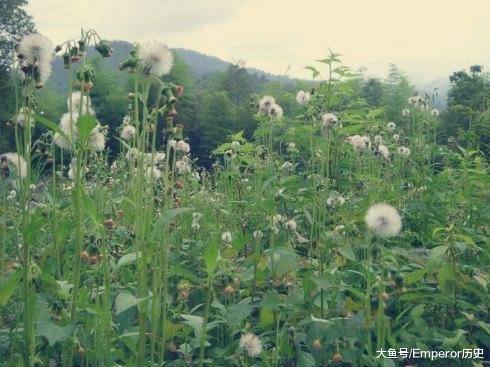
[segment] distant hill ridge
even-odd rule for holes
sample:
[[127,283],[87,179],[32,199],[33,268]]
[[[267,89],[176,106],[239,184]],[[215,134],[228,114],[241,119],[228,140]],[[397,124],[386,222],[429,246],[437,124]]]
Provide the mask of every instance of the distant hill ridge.
[[[225,71],[233,63],[222,60],[217,57],[203,54],[196,51],[180,48],[171,49],[175,54],[183,59],[187,64],[194,75],[199,77],[205,75]],[[133,44],[125,41],[110,41],[114,51],[111,57],[103,60],[106,64],[116,69],[120,62],[126,59],[133,48]],[[53,60],[53,74],[49,81],[54,86],[57,91],[63,94],[66,93],[66,73],[63,72],[63,67],[62,58],[58,56]],[[286,76],[281,76],[270,74],[254,68],[246,68],[252,73],[257,73],[258,76],[262,76],[271,81],[279,81],[285,83],[292,83],[294,80]],[[88,57],[92,57],[95,53],[93,47],[88,49]]]

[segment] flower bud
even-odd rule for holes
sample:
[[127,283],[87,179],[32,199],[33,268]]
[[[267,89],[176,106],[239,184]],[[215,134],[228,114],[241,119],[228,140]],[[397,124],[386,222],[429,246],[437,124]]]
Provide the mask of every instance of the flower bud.
[[184,125],[180,124],[177,124],[175,127],[174,135],[174,139],[178,140],[182,140],[183,138],[183,134],[182,136]]
[[113,50],[108,41],[106,40],[101,40],[97,45],[96,43],[95,49],[104,57],[110,57],[112,54]]
[[70,56],[68,52],[66,52],[61,56],[63,57],[64,69],[69,69],[70,67]]

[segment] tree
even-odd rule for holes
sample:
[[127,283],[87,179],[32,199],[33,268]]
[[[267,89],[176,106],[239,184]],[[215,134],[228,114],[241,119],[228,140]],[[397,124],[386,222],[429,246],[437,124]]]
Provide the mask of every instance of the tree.
[[30,15],[29,16],[23,8],[27,4],[27,0],[2,0],[0,3],[0,70],[4,69],[8,70],[11,66],[12,56],[16,45],[18,45],[24,35],[34,31],[34,24]]
[[443,113],[442,118],[444,122],[441,127],[439,137],[443,143],[450,137],[456,138],[458,144],[474,149],[481,149],[487,157],[489,153],[489,140],[488,135],[490,120],[490,83],[482,74],[483,67],[479,65],[474,65],[470,67],[470,74],[463,70],[454,72],[449,78],[451,85],[448,95],[447,106],[447,110]]
[[234,112],[233,105],[227,93],[223,91],[216,91],[205,95],[202,99],[201,106],[202,110],[197,128],[201,136],[201,144],[194,149],[194,153],[200,158],[200,164],[204,165],[209,167],[212,161],[210,157],[211,152],[217,147],[226,141],[228,137],[234,130],[232,124],[234,116]]
[[391,63],[389,74],[384,84],[385,92],[383,100],[383,104],[385,107],[389,118],[393,120],[397,120],[401,118],[402,111],[407,102],[407,100],[412,93],[413,89],[407,76],[395,65]]
[[381,106],[384,96],[384,86],[382,82],[378,79],[374,78],[369,78],[362,87],[362,93],[361,91],[362,96],[366,101],[370,107],[376,108]]
[[23,8],[27,4],[27,0],[2,0],[0,3],[0,151],[4,151],[13,147],[13,141],[11,131],[6,125],[15,113],[16,104],[15,97],[16,93],[15,84],[10,73],[15,46],[19,43],[24,35],[34,30],[34,25],[30,17]]

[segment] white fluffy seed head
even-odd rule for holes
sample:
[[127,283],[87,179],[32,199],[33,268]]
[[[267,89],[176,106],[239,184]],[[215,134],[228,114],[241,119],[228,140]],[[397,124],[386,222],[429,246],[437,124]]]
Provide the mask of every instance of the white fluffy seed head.
[[106,141],[104,132],[103,131],[101,126],[97,125],[92,131],[90,136],[89,139],[88,144],[91,149],[97,152],[104,150]]
[[188,154],[190,151],[190,145],[183,140],[181,140],[176,143],[176,150],[183,152],[184,154]]
[[243,334],[240,338],[240,347],[246,350],[250,357],[256,357],[261,354],[262,350],[262,344],[260,339],[257,335],[250,333],[245,333],[247,334]]
[[434,118],[435,117],[439,116],[439,112],[438,110],[434,108],[434,109],[431,110],[431,114]]
[[120,135],[123,140],[128,141],[132,140],[134,137],[136,133],[136,130],[134,126],[127,124],[123,126],[123,127]]
[[275,99],[271,96],[265,95],[267,96],[262,97],[262,98],[259,103],[259,110],[260,114],[264,115],[268,115],[271,113],[272,107],[275,103]]
[[90,115],[94,115],[94,110],[93,112],[90,96],[86,95],[82,95],[81,91],[76,91],[71,94],[71,105],[70,103],[70,98],[67,99],[67,107],[69,111],[71,106],[71,110],[76,113],[79,113],[80,109],[81,106],[82,109],[82,114],[87,114],[87,104],[88,106],[88,114]]
[[401,156],[408,157],[410,156],[411,152],[410,148],[402,146],[401,146],[397,148],[397,153],[401,155]]
[[322,124],[323,127],[326,128],[330,127],[334,125],[338,122],[338,120],[337,116],[331,113],[326,113],[321,116]]
[[378,148],[378,152],[386,159],[390,158],[389,157],[389,151],[388,147],[382,144],[379,144]]
[[361,152],[366,150],[367,148],[368,141],[365,136],[355,135],[353,135],[348,138],[355,152]]
[[274,103],[271,108],[270,114],[274,119],[279,120],[282,118],[283,114],[283,109],[278,104]]
[[229,231],[223,232],[221,237],[223,242],[227,244],[230,244],[232,241],[232,233]]
[[345,198],[338,192],[334,190],[331,190],[327,199],[327,205],[332,208],[343,205],[345,202]]
[[402,110],[402,114],[405,118],[406,117],[410,116],[411,112],[409,109],[404,109]]
[[22,40],[19,46],[19,54],[21,54],[24,62],[30,65],[37,66],[42,81],[46,81],[51,74],[51,64],[54,52],[54,44],[46,37],[39,33],[32,33],[25,36]]
[[142,64],[143,72],[145,74],[149,74],[154,75],[159,77],[169,73],[173,65],[173,55],[169,48],[164,44],[160,42],[147,42],[140,45],[139,50],[139,57]]
[[388,122],[387,127],[388,131],[391,132],[395,131],[396,127],[396,124],[393,122]]
[[296,98],[297,104],[304,105],[308,104],[309,101],[311,96],[309,92],[306,92],[301,90],[297,92]]
[[0,163],[5,163],[14,167],[16,172],[21,178],[25,178],[27,173],[27,164],[24,158],[16,153],[7,153],[0,155]]
[[377,236],[387,238],[396,236],[400,233],[402,226],[401,218],[397,210],[393,207],[384,203],[379,203],[370,207],[367,212],[365,217],[365,221],[368,228],[371,231]]

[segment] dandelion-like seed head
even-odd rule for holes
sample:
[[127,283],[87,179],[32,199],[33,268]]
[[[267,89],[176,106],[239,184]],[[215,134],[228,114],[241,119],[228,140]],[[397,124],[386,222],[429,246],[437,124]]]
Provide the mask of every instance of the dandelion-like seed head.
[[37,67],[39,79],[43,81],[47,80],[51,74],[51,63],[54,52],[54,44],[46,37],[39,33],[32,33],[25,36],[22,40],[19,46],[19,56],[24,63],[31,66]]
[[395,142],[397,142],[401,139],[400,138],[399,134],[394,134],[393,137],[392,137]]
[[367,227],[377,236],[387,238],[396,236],[400,233],[402,225],[401,218],[397,210],[393,207],[384,203],[379,203],[370,207],[366,213],[365,220]]
[[297,229],[297,223],[294,219],[290,219],[286,221],[284,225],[285,225],[285,228],[293,231]]
[[337,116],[331,113],[326,113],[321,116],[322,123],[322,127],[326,128],[330,127],[334,125],[338,122],[338,120]]
[[103,130],[100,124],[99,124],[95,127],[94,127],[89,138],[88,144],[91,149],[97,152],[104,150],[106,141],[105,135]]
[[389,132],[393,132],[396,128],[396,124],[393,122],[388,122],[387,127],[387,128]]
[[271,96],[265,95],[267,96],[262,97],[262,98],[259,103],[259,113],[263,115],[269,115],[271,112],[273,105],[275,105],[275,99]]
[[191,167],[187,159],[179,159],[175,164],[176,170],[181,174],[185,174],[191,172]]
[[409,109],[404,109],[402,110],[402,114],[405,118],[406,117],[410,116],[411,112]]
[[421,101],[421,97],[417,95],[415,95],[408,98],[408,103],[412,105],[414,105],[420,102]]
[[24,158],[16,153],[6,153],[1,155],[0,156],[0,162],[1,172],[7,175],[10,173],[9,165],[14,168],[16,172],[21,178],[25,178],[27,173],[27,164]]
[[292,169],[294,166],[291,162],[287,161],[285,161],[281,167],[280,169],[284,171],[288,171]]
[[367,143],[368,143],[367,137],[358,135],[353,135],[348,138],[355,152],[360,152],[365,151],[368,147]]
[[70,102],[70,98],[67,99],[67,106],[68,110],[70,110],[76,113],[80,113],[80,108],[82,109],[81,113],[86,115],[87,111],[87,104],[88,106],[88,114],[90,115],[94,115],[94,112],[92,108],[90,96],[86,95],[82,95],[81,91],[76,91],[71,94],[71,104]]
[[435,108],[431,110],[431,114],[434,118],[435,117],[439,116],[439,112],[437,108],[436,110]]
[[388,159],[390,154],[389,155],[389,151],[388,147],[383,144],[379,144],[378,148],[378,152],[386,159]]
[[134,137],[136,133],[136,130],[134,126],[130,125],[123,125],[123,127],[120,135],[123,140],[128,141],[132,140]]
[[311,96],[309,92],[306,92],[301,90],[297,92],[296,98],[297,104],[304,105],[308,104],[309,101]]
[[19,125],[23,127],[26,124],[27,120],[27,116],[30,115],[29,119],[31,126],[34,122],[34,118],[33,120],[32,115],[33,111],[29,114],[27,109],[25,107],[21,107],[18,112],[15,118],[14,119]]
[[232,241],[232,233],[229,231],[227,231],[221,234],[223,235],[221,236],[222,240],[225,244],[230,244]]
[[402,156],[407,157],[409,157],[411,153],[411,152],[410,148],[402,146],[401,146],[397,148],[397,153]]
[[375,135],[373,139],[374,144],[383,144],[383,139],[381,135]]
[[246,350],[250,357],[256,357],[261,354],[262,350],[262,344],[260,338],[256,335],[252,333],[245,333],[247,334],[243,334],[240,338],[240,347]]
[[283,109],[279,105],[274,103],[271,108],[270,114],[274,119],[279,120],[282,118],[283,114]]
[[345,202],[345,198],[338,192],[334,190],[332,190],[331,192],[330,190],[327,200],[327,205],[332,208],[343,205]]
[[183,140],[181,140],[176,143],[176,150],[183,152],[184,154],[188,154],[190,151],[190,145]]
[[139,57],[141,61],[144,74],[149,74],[154,75],[159,77],[163,75],[168,74],[171,69],[173,65],[173,55],[169,48],[165,44],[158,42],[147,42],[140,45],[139,52]]

